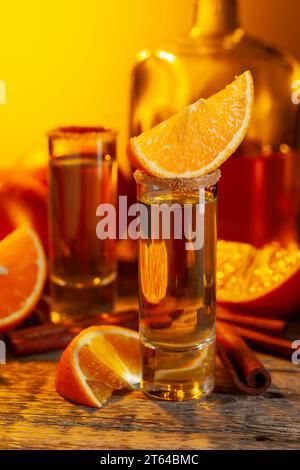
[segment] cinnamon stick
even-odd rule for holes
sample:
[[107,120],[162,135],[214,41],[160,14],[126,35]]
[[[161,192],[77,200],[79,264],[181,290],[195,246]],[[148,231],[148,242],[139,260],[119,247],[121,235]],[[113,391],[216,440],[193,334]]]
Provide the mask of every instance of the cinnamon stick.
[[217,348],[218,354],[223,364],[235,385],[240,391],[250,395],[258,395],[263,393],[268,389],[271,384],[271,377],[268,371],[256,357],[239,334],[236,328],[223,322],[218,322],[217,327]]
[[255,331],[246,328],[235,326],[235,329],[239,335],[243,337],[247,342],[256,348],[262,351],[267,353],[271,353],[278,356],[286,358],[291,358],[292,354],[294,350],[292,347],[292,342],[288,340],[277,338]]
[[[33,326],[21,329],[14,330],[7,334],[6,339],[13,353],[17,356],[22,356],[42,353],[59,349],[64,349],[74,336],[84,329],[92,325],[105,325],[109,324],[126,326],[138,330],[138,311],[128,311],[117,314],[110,314],[104,313],[96,316],[84,318],[76,321],[72,326],[57,325],[49,322],[38,326]],[[270,336],[235,324],[236,331],[253,346],[265,352],[275,354],[284,357],[290,358],[293,351],[291,347],[291,342],[286,340]],[[227,316],[218,314],[219,321],[229,317]],[[248,322],[250,317],[248,317],[244,324]],[[253,326],[257,327],[257,323]]]
[[14,330],[8,333],[6,337],[7,342],[10,349],[15,356],[25,356],[43,353],[56,350],[64,349],[75,336],[81,331],[89,326],[100,325],[118,325],[133,329],[138,329],[138,312],[135,310],[125,311],[125,312],[112,314],[104,313],[97,315],[80,319],[73,324],[68,326],[59,324],[49,323],[20,330]]
[[217,319],[235,325],[247,328],[251,330],[257,331],[276,337],[283,338],[286,333],[288,328],[288,324],[286,321],[282,320],[266,318],[259,316],[250,316],[246,314],[240,312],[232,311],[223,307],[218,306],[217,311]]

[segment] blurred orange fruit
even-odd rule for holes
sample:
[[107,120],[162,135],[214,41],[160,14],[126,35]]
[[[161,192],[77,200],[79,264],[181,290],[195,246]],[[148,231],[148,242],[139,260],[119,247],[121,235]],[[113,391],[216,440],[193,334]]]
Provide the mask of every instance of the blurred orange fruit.
[[47,187],[41,176],[27,169],[22,170],[14,169],[4,170],[3,168],[0,172],[0,210],[1,216],[0,235],[0,239],[4,238],[9,233],[24,223],[29,223],[39,235],[43,244],[45,249],[47,248]]
[[48,182],[48,163],[49,157],[47,149],[37,149],[29,154],[22,155],[22,158],[18,159],[15,163],[15,168],[26,173],[24,174],[30,173],[33,177],[37,178],[40,182],[47,186]]
[[217,251],[217,296],[218,302],[232,309],[237,309],[246,311],[256,315],[274,317],[284,317],[297,311],[300,307],[300,252],[296,247],[282,248],[276,243],[265,246],[261,249],[257,249],[248,244],[219,240]]
[[11,329],[21,323],[28,317],[39,300],[46,280],[46,261],[44,251],[38,236],[32,229],[27,226],[22,226],[14,231],[0,242],[0,294],[1,298],[0,309],[0,331],[6,331]]
[[174,116],[155,127],[130,140],[128,147],[128,156],[133,166],[158,177],[175,178],[188,178],[197,177],[211,172],[220,166],[237,148],[244,138],[251,120],[254,97],[253,81],[251,74],[248,70],[224,89],[207,100],[201,99],[184,109]]
[[75,403],[92,407],[101,407],[115,390],[125,388],[130,390],[134,389],[134,385],[140,382],[140,369],[139,336],[137,332],[125,328],[114,326],[99,326],[86,329],[73,339],[61,356],[56,375],[56,390],[63,397]]

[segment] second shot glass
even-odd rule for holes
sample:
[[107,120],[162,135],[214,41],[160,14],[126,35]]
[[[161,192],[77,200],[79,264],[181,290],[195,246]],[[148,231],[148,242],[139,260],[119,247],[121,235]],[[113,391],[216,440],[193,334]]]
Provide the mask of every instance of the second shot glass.
[[102,204],[116,205],[117,189],[116,132],[100,127],[62,127],[48,133],[49,143],[49,183],[50,187],[49,206],[49,256],[51,307],[51,320],[57,323],[71,323],[80,317],[84,317],[106,311],[112,310],[114,302],[115,284],[117,273],[117,266],[115,240],[109,239],[99,240],[96,235],[97,218],[96,213],[98,207]]

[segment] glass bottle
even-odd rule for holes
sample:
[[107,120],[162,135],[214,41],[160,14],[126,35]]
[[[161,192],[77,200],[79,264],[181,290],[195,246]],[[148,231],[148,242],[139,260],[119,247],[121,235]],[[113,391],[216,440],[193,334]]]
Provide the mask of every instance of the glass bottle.
[[201,97],[207,98],[221,89],[233,80],[235,76],[248,69],[252,72],[255,85],[255,103],[253,119],[245,141],[235,154],[222,167],[222,177],[219,187],[219,237],[228,240],[247,242],[259,247],[274,240],[284,245],[297,241],[297,155],[296,151],[298,107],[292,100],[296,80],[300,80],[300,66],[294,58],[247,35],[240,26],[236,0],[197,0],[195,4],[195,14],[193,26],[186,37],[168,40],[157,48],[140,52],[138,62],[133,70],[130,123],[130,134],[134,136],[152,127]]

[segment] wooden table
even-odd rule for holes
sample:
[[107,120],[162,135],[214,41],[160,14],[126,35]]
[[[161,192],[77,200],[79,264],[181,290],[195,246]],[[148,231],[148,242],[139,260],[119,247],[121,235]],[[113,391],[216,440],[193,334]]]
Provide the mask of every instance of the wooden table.
[[114,394],[108,405],[98,410],[73,405],[64,400],[54,390],[54,379],[58,352],[46,355],[9,361],[7,365],[0,365],[0,448],[5,449],[194,449],[299,449],[300,439],[300,366],[293,366],[290,362],[268,356],[260,356],[265,365],[270,369],[274,383],[265,395],[257,397],[243,396],[236,392],[221,365],[217,369],[217,386],[214,394],[201,402],[171,403],[155,401],[146,398],[139,392]]

